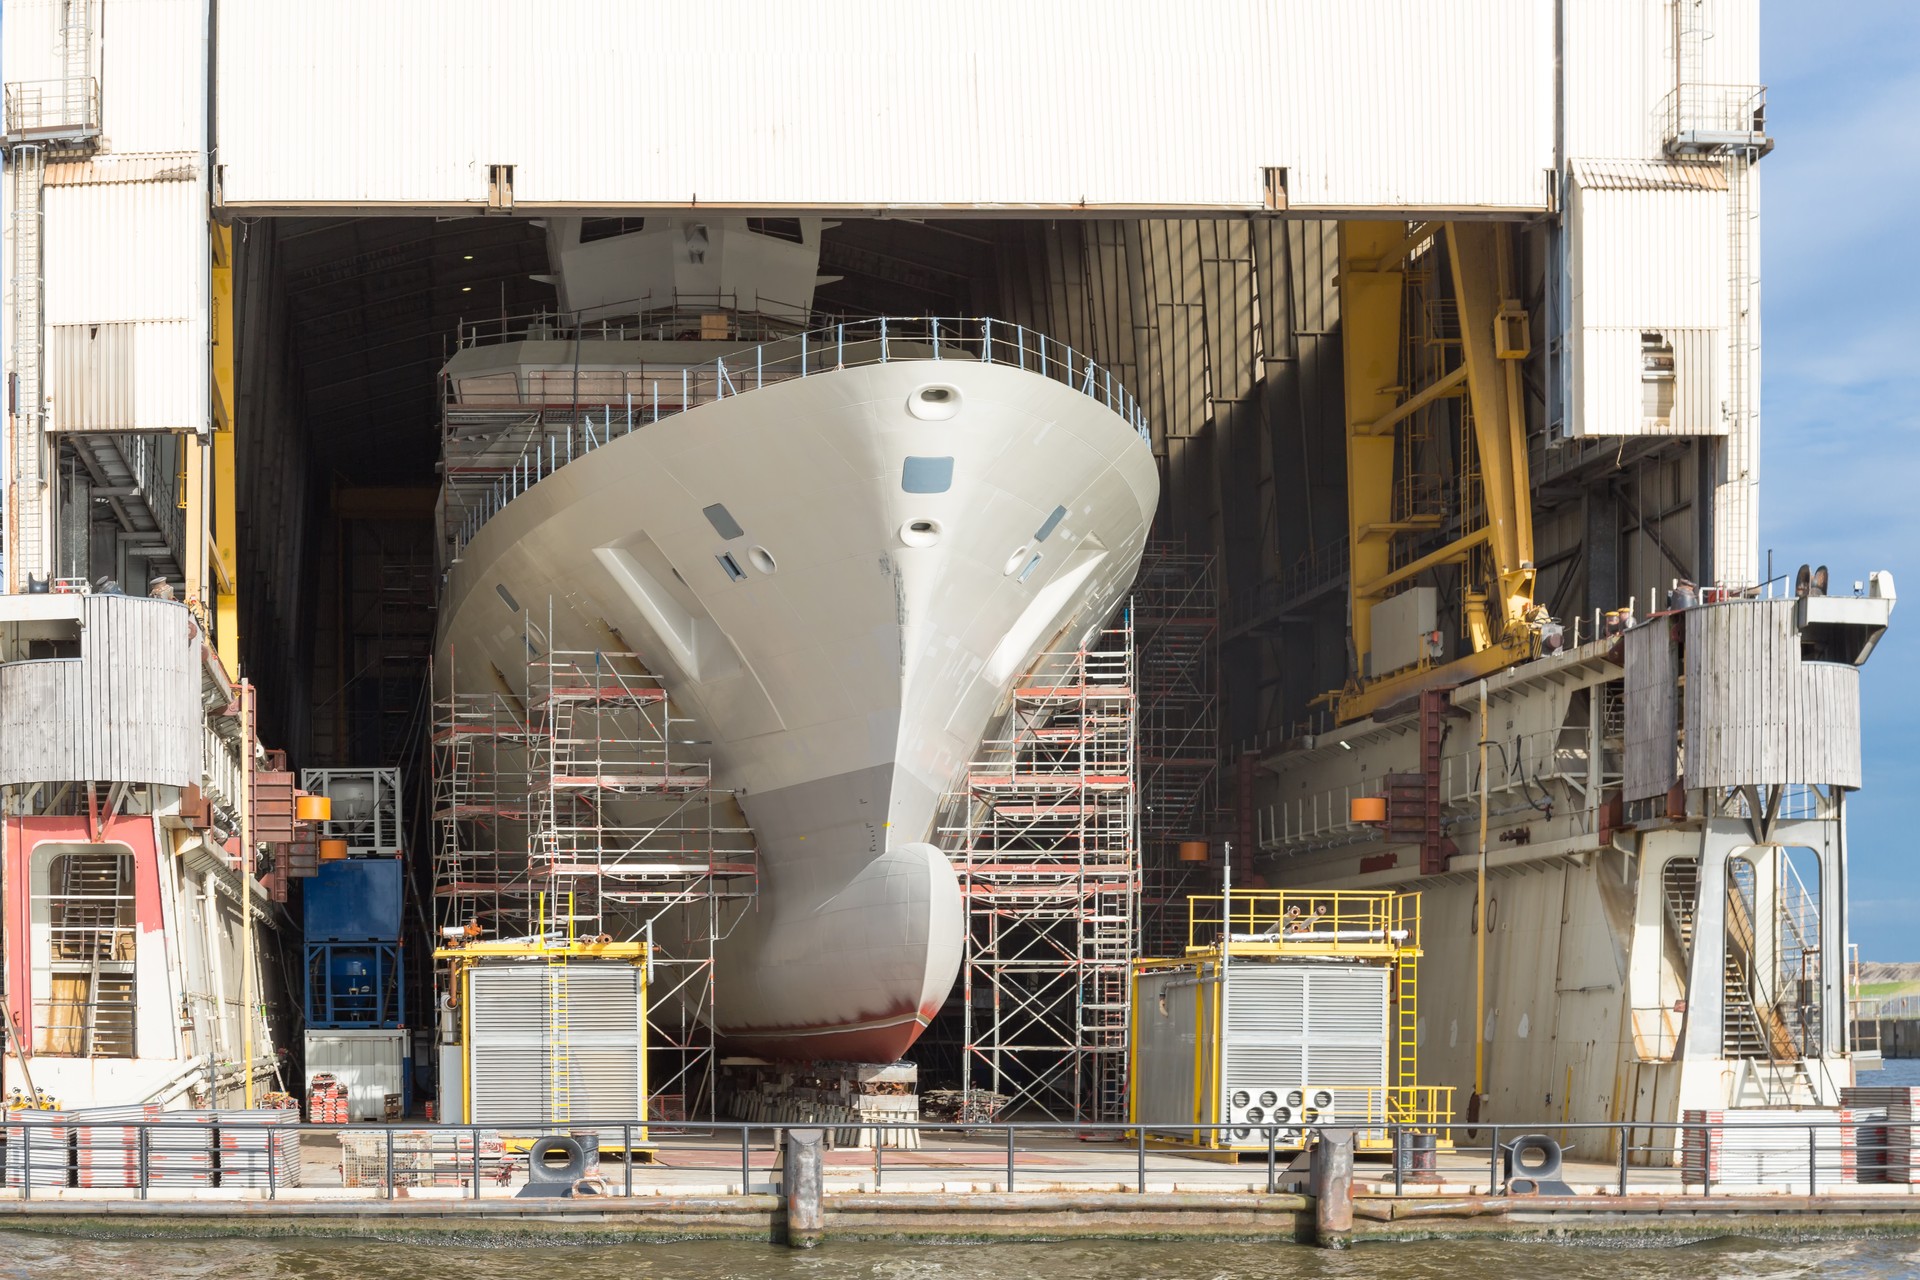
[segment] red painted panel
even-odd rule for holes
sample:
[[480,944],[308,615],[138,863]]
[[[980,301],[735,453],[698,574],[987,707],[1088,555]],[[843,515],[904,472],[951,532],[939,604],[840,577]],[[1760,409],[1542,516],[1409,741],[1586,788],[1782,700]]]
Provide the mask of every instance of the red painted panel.
[[97,841],[87,815],[48,817],[16,817],[6,820],[4,850],[7,898],[3,908],[6,923],[7,998],[23,1041],[33,1043],[30,961],[32,883],[30,873],[33,852],[45,843],[121,845],[133,854],[136,930],[142,934],[164,931],[153,822],[147,815],[126,815],[109,819]]

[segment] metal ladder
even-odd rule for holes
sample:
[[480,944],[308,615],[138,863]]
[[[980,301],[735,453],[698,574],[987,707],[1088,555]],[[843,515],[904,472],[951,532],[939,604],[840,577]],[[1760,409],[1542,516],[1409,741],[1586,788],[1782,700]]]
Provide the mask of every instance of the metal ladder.
[[[124,854],[68,854],[62,861],[59,953],[88,962],[86,1006],[80,1023],[82,1057],[131,1057],[134,1053],[134,976],[132,972],[131,931],[120,924],[121,906],[132,896],[125,881],[129,862]],[[121,941],[123,933],[128,936],[124,955]]]
[[549,1023],[548,1032],[549,1057],[549,1119],[556,1124],[570,1124],[571,1097],[570,1023],[568,958],[573,945],[572,906],[569,900],[567,939],[556,948],[549,940],[546,966]]
[[1418,961],[1411,955],[1404,954],[1394,964],[1396,1011],[1395,1083],[1401,1090],[1412,1090],[1418,1083]]
[[28,576],[44,576],[48,571],[43,529],[45,501],[42,461],[44,426],[43,358],[41,339],[43,323],[42,199],[45,157],[42,146],[24,143],[10,149],[14,176],[12,227],[14,246],[12,276],[13,369],[15,374],[18,430],[14,444],[12,479],[5,496],[12,504],[13,543],[6,548],[8,573],[16,589],[24,589]]

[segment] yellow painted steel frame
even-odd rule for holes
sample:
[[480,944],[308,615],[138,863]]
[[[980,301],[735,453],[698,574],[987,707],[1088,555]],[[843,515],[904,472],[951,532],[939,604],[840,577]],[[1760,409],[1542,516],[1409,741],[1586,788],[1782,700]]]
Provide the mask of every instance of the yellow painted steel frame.
[[1372,649],[1371,608],[1384,597],[1378,585],[1390,572],[1395,440],[1392,430],[1375,430],[1374,423],[1388,419],[1401,402],[1400,357],[1404,278],[1403,259],[1392,254],[1407,233],[1404,222],[1341,222],[1338,273],[1347,447],[1347,474],[1353,659],[1362,669]]
[[[1441,564],[1467,564],[1477,548],[1486,547],[1499,600],[1491,601],[1469,587],[1466,626],[1469,653],[1451,662],[1369,678],[1357,674],[1337,699],[1337,719],[1346,723],[1425,688],[1482,677],[1529,656],[1531,636],[1525,622],[1534,586],[1533,541],[1520,364],[1530,350],[1526,311],[1513,296],[1510,229],[1499,223],[1426,224],[1410,232],[1404,222],[1348,222],[1339,227],[1339,272],[1348,468],[1351,632],[1356,673],[1366,671],[1372,651],[1371,612],[1396,587]],[[1469,399],[1486,521],[1436,550],[1395,568],[1392,562],[1393,538],[1406,530],[1392,519],[1397,429],[1420,407],[1464,390]],[[1426,388],[1412,389],[1400,384],[1405,258],[1432,234],[1445,234],[1461,334],[1462,365]]]
[[[1421,894],[1375,890],[1252,890],[1232,895],[1232,936],[1201,945],[1200,936],[1221,931],[1220,911],[1226,906],[1222,895],[1200,895],[1189,900],[1189,945],[1184,956],[1134,960],[1130,1011],[1132,1034],[1128,1048],[1130,1123],[1141,1129],[1139,1082],[1140,978],[1150,972],[1190,968],[1194,974],[1195,1023],[1191,1088],[1191,1129],[1187,1138],[1178,1137],[1178,1123],[1160,1126],[1150,1139],[1155,1143],[1220,1154],[1255,1149],[1235,1145],[1227,1131],[1200,1127],[1223,1123],[1220,1106],[1225,1064],[1219,1037],[1225,1015],[1223,981],[1228,959],[1269,960],[1284,955],[1303,959],[1336,957],[1392,965],[1401,999],[1412,998],[1421,946]],[[1404,1010],[1390,1025],[1388,1048],[1396,1082],[1385,1087],[1368,1087],[1365,1115],[1337,1118],[1361,1130],[1361,1145],[1374,1150],[1390,1145],[1386,1125],[1438,1125],[1452,1120],[1454,1087],[1417,1084],[1417,1019]],[[1272,936],[1249,940],[1244,935],[1270,931]],[[1443,1133],[1439,1145],[1452,1145]]]
[[198,464],[198,449],[190,450],[188,474],[190,504],[185,535],[199,547],[210,549],[208,572],[200,582],[188,579],[188,595],[199,594],[211,623],[214,648],[230,673],[239,672],[239,636],[235,434],[236,420],[232,228],[216,224],[211,225],[211,298],[212,431],[211,528],[202,505],[209,488]]
[[1188,900],[1189,930],[1186,955],[1211,954],[1221,949],[1224,933],[1230,931],[1232,956],[1310,955],[1389,959],[1421,954],[1421,895],[1378,890],[1331,890],[1253,889],[1232,894],[1230,923],[1222,927],[1228,900],[1222,895],[1192,895]]

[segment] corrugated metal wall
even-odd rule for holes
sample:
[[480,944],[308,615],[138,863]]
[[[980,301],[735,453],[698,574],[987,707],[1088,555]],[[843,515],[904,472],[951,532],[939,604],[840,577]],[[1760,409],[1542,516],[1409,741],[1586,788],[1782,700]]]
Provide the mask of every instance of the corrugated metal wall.
[[233,4],[218,9],[221,188],[229,205],[283,208],[307,204],[472,207],[485,204],[490,165],[513,165],[516,204],[880,207],[1262,209],[1268,168],[1284,168],[1294,207],[1545,207],[1554,155],[1551,0],[1483,0],[1465,7],[1399,0],[1198,0],[1175,6],[1143,0],[1070,0],[1046,5],[990,0],[959,7],[853,0],[784,8],[727,0],[689,7],[584,2],[556,8],[502,0],[348,1],[329,5]]
[[[97,0],[93,9],[95,74],[100,80],[102,133],[97,154],[82,160],[57,159],[47,167],[43,245],[44,317],[49,330],[45,383],[53,404],[49,424],[56,430],[165,432],[205,429],[208,418],[208,274],[205,142],[205,6],[197,0],[147,0],[109,5]],[[17,0],[6,7],[6,39],[0,70],[7,82],[55,77],[60,71],[55,49],[60,0]]]
[[[1569,217],[1574,350],[1571,430],[1574,435],[1724,434],[1725,322],[1727,311],[1727,211],[1725,181],[1717,165],[1649,162],[1576,163]],[[1671,376],[1644,368],[1643,342],[1650,333],[1671,350]],[[1646,409],[1656,399],[1668,410],[1651,418]]]
[[408,1056],[411,1033],[405,1030],[311,1030],[305,1034],[305,1068],[308,1084],[316,1074],[331,1074],[348,1088],[349,1120],[378,1122],[385,1119],[385,1098],[403,1093],[404,1060]]
[[201,781],[203,748],[200,692],[200,641],[198,628],[184,605],[130,596],[90,595],[82,601],[81,657],[19,662],[0,666],[0,785],[74,781],[130,781],[185,786]]
[[49,327],[48,385],[53,401],[50,421],[57,430],[203,431],[208,417],[208,276],[206,200],[199,156],[171,151],[158,156],[94,162],[67,176],[54,165],[45,195],[46,320]]
[[1671,620],[1659,617],[1629,632],[1624,639],[1625,703],[1626,712],[1623,797],[1630,801],[1664,795],[1677,779],[1677,759],[1679,694],[1677,653]]
[[1793,598],[1738,602],[1692,610],[1686,614],[1684,721],[1687,733],[1687,785],[1711,789],[1751,784],[1862,785],[1859,668],[1841,663],[1803,661]]

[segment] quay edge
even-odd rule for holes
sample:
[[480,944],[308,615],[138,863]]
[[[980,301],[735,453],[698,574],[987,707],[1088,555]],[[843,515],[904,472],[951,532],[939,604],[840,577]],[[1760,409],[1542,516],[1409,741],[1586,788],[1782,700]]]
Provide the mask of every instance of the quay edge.
[[[494,1247],[722,1240],[779,1241],[784,1201],[772,1193],[741,1196],[654,1196],[600,1200],[470,1204],[462,1201],[167,1203],[99,1200],[0,1203],[0,1230],[143,1239],[319,1237],[481,1243]],[[1846,1195],[1788,1196],[1355,1197],[1351,1244],[1466,1238],[1632,1240],[1683,1243],[1729,1235],[1811,1239],[1883,1234],[1920,1234],[1920,1205],[1907,1197]],[[1200,1239],[1248,1242],[1309,1242],[1315,1217],[1312,1197],[1288,1194],[1039,1192],[1016,1194],[829,1193],[823,1199],[822,1242],[883,1241],[917,1242]]]

